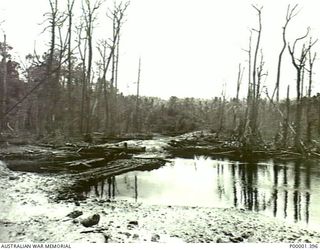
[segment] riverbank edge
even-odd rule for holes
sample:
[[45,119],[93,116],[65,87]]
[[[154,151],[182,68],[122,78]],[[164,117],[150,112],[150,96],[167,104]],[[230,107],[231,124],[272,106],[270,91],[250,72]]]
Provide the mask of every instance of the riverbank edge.
[[[124,200],[116,200],[90,198],[80,201],[67,200],[63,201],[54,201],[52,191],[64,181],[55,176],[42,175],[31,173],[19,173],[4,169],[0,176],[2,185],[0,187],[0,204],[3,209],[0,215],[0,242],[60,242],[77,243],[81,242],[98,243],[106,242],[111,243],[177,242],[198,243],[290,243],[297,242],[320,243],[320,232],[305,228],[295,224],[289,225],[285,222],[243,209],[229,208],[219,208],[153,205],[131,202]],[[80,222],[94,214],[100,214],[99,224],[86,228]],[[67,217],[73,211],[80,211],[81,215],[76,218]],[[32,210],[36,208],[39,212],[33,215]],[[12,209],[16,209],[16,214],[9,214]]]
[[262,160],[272,158],[283,160],[320,159],[320,144],[314,140],[312,145],[306,146],[298,150],[294,147],[281,147],[270,141],[262,142],[253,146],[246,145],[233,135],[219,134],[206,130],[201,130],[181,134],[177,133],[170,135],[165,135],[148,133],[144,134],[128,134],[110,137],[104,137],[91,135],[89,142],[86,138],[87,135],[70,137],[62,136],[54,136],[38,139],[35,136],[29,135],[23,140],[24,136],[8,137],[1,140],[0,145],[3,149],[14,147],[18,148],[27,145],[45,148],[55,150],[70,148],[77,149],[99,146],[105,144],[118,145],[124,142],[129,142],[148,140],[158,137],[165,137],[170,139],[168,145],[164,148],[170,157],[190,157],[194,155],[202,155],[216,157],[222,156],[245,160]]

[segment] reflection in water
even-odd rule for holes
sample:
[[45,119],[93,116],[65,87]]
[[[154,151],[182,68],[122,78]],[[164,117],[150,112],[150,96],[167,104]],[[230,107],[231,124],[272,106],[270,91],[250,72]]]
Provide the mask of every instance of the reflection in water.
[[273,177],[274,181],[273,188],[273,216],[276,217],[277,213],[277,208],[278,192],[278,171],[279,165],[278,167],[275,163],[275,165],[273,165],[273,173],[274,173]]
[[287,168],[286,164],[283,168],[283,178],[284,194],[284,211],[283,209],[284,213],[284,218],[287,218],[287,212],[288,196],[288,192],[287,188],[288,184],[287,177]]
[[306,200],[305,202],[306,218],[306,222],[309,223],[309,211],[311,196],[310,192],[311,184],[311,168],[310,163],[307,162],[306,165],[307,166],[306,170],[305,187],[306,192],[305,193]]
[[235,176],[236,174],[236,166],[237,165],[233,164],[231,166],[232,179],[233,193],[234,200],[233,198],[233,204],[236,208],[238,205],[237,191],[236,180]]
[[[250,210],[259,211],[259,192],[257,186],[258,181],[257,166],[256,164],[245,164],[240,167],[236,165],[232,164],[231,167],[232,179],[233,187],[234,201],[238,201],[239,193],[237,189],[237,183],[241,184],[239,188],[240,190],[240,205],[234,202],[234,206],[242,205],[246,208]],[[236,174],[235,168],[238,168],[238,177]]]
[[300,183],[300,165],[296,162],[294,165],[294,193],[293,197],[294,211],[294,218],[295,222],[299,220],[300,217],[301,219],[300,212],[301,212],[300,207],[300,193],[298,190]]
[[[109,198],[115,198],[116,194],[116,180],[115,176],[111,176],[105,180],[103,180],[96,184],[90,189],[90,188],[85,187],[83,191],[86,194],[88,194],[93,192],[96,197],[98,197],[102,198],[106,196]],[[107,187],[105,184],[106,180],[107,182]]]
[[[230,169],[230,174],[232,186],[233,202],[233,206],[238,207],[243,207],[250,210],[257,211],[264,211],[276,217],[287,218],[289,213],[292,217],[288,219],[295,222],[302,221],[309,224],[310,214],[312,179],[311,168],[311,164],[304,164],[303,167],[301,162],[295,162],[293,165],[289,164],[284,165],[272,164],[269,165],[249,163],[241,165],[231,164]],[[320,215],[314,214],[318,221],[320,220]],[[319,181],[314,189],[319,190]],[[319,205],[319,200],[317,200],[315,206]],[[290,201],[288,197],[292,197]]]
[[139,200],[138,199],[138,186],[137,175],[134,176],[135,184],[135,201]]
[[318,166],[311,163],[298,162],[277,164],[271,161],[262,163],[251,163],[231,162],[227,160],[215,160],[203,157],[197,157],[193,159],[176,159],[171,163],[159,169],[150,171],[136,171],[109,178],[92,187],[87,194],[101,197],[116,198],[131,198],[136,201],[154,204],[201,206],[224,207],[237,207],[259,212],[272,216],[288,220],[288,221],[309,223],[309,221],[320,224],[320,215],[317,211],[320,206],[320,198],[310,194],[320,192],[320,176]]
[[222,165],[218,163],[217,166],[217,188],[220,200],[221,198],[222,200],[222,198],[225,193],[224,183],[223,178],[224,177],[223,172],[223,165]]

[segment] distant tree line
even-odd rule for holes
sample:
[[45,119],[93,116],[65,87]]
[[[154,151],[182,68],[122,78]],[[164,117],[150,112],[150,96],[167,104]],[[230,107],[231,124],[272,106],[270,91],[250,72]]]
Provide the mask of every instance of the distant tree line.
[[[286,39],[286,28],[297,13],[296,6],[288,8],[282,35],[283,46],[279,54],[277,66],[277,77],[274,90],[269,94],[267,89],[263,87],[262,82],[267,75],[260,41],[263,34],[262,19],[262,7],[253,6],[258,16],[258,28],[251,30],[247,52],[248,58],[246,67],[239,65],[238,79],[235,85],[237,93],[235,98],[227,99],[224,92],[218,97],[208,100],[172,97],[168,100],[152,97],[145,97],[139,95],[140,61],[138,74],[137,95],[124,96],[118,89],[119,61],[122,28],[129,2],[116,3],[106,11],[112,28],[109,35],[95,44],[93,40],[98,11],[105,5],[103,1],[82,0],[81,5],[82,12],[76,23],[73,14],[75,0],[68,0],[65,6],[60,6],[61,0],[48,0],[50,9],[45,15],[46,30],[50,35],[48,51],[40,56],[35,52],[26,56],[25,62],[19,63],[13,60],[11,54],[13,49],[7,41],[6,35],[0,45],[0,52],[2,59],[0,63],[0,123],[2,135],[30,133],[40,138],[61,135],[69,137],[97,132],[109,136],[127,133],[153,133],[176,134],[205,129],[215,132],[217,136],[237,140],[245,146],[253,148],[268,144],[274,147],[285,148],[292,146],[301,151],[310,146],[317,146],[320,142],[320,94],[312,95],[313,70],[316,54],[312,49],[317,40],[313,40],[308,32],[291,43]],[[290,101],[288,85],[287,98],[280,100],[279,95],[282,56],[287,51],[291,57],[291,63],[296,71],[296,98]],[[248,75],[247,94],[242,100],[239,95],[244,73]],[[92,58],[98,58],[95,62]]]

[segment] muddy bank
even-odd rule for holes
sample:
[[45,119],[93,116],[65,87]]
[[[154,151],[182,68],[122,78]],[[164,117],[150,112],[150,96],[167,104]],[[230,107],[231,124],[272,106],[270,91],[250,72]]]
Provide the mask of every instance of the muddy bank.
[[16,145],[9,145],[1,149],[0,154],[0,160],[5,161],[10,169],[15,171],[19,171],[43,173],[54,173],[65,172],[76,173],[95,168],[104,166],[110,162],[121,159],[132,159],[134,154],[142,153],[146,151],[145,147],[133,145],[128,146],[127,143],[103,144],[99,144],[95,145],[91,144],[70,144],[66,143],[66,145],[57,147],[51,146],[27,145],[18,146]]
[[0,160],[5,161],[7,166],[10,170],[46,174],[56,174],[57,179],[63,180],[56,187],[55,195],[57,200],[76,199],[83,199],[82,194],[84,188],[105,179],[127,172],[135,170],[152,170],[161,167],[167,162],[164,155],[161,155],[162,144],[155,141],[134,140],[136,141],[127,141],[120,143],[107,143],[94,145],[92,144],[67,144],[64,146],[55,147],[51,146],[27,145],[18,146],[14,145],[9,145],[1,150],[0,155]]
[[[236,137],[229,135],[215,133],[207,130],[197,131],[174,136],[165,136],[152,134],[142,135],[136,134],[112,138],[105,138],[101,135],[92,135],[92,140],[87,141],[80,138],[72,142],[68,142],[61,140],[57,143],[37,143],[35,142],[31,145],[18,145],[9,143],[0,151],[0,159],[10,161],[13,170],[36,171],[47,171],[56,172],[68,170],[75,170],[74,166],[78,163],[80,168],[89,165],[94,167],[99,165],[99,159],[104,158],[105,162],[120,159],[129,159],[138,154],[149,155],[153,158],[165,158],[182,157],[189,158],[195,155],[202,155],[216,157],[226,157],[236,160],[247,160],[268,159],[287,160],[304,159],[308,158],[313,159],[320,159],[320,146],[316,144],[310,146],[300,153],[292,147],[284,148],[279,148],[272,142],[262,142],[258,145],[251,147],[246,146]],[[87,159],[94,160],[91,162],[78,162]],[[96,165],[94,159],[98,160]],[[70,166],[64,163],[69,162]],[[33,162],[36,160],[37,164]]]
[[[0,219],[0,242],[170,242],[295,242],[320,242],[320,233],[283,222],[253,212],[230,208],[226,209],[220,208],[187,207],[147,205],[122,201],[115,201],[103,199],[88,199],[81,201],[62,201],[56,202],[52,198],[57,187],[61,185],[66,185],[68,181],[62,178],[55,176],[13,172],[1,165],[0,204],[1,208]],[[99,214],[99,223],[85,228],[82,221],[95,214]],[[73,212],[73,217],[69,214]]]
[[305,148],[305,152],[297,152],[293,147],[283,148],[278,148],[272,143],[266,143],[253,147],[247,147],[237,139],[219,135],[208,131],[196,131],[171,138],[166,149],[170,153],[172,157],[182,157],[189,158],[195,155],[202,155],[216,157],[227,157],[234,160],[263,160],[272,158],[285,161],[299,159],[320,159],[320,149],[316,147]]

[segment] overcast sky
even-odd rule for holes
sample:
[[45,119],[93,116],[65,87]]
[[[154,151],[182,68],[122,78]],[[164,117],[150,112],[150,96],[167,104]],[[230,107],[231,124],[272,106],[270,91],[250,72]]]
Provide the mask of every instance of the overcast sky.
[[[263,7],[262,19],[263,25],[261,46],[264,54],[268,75],[265,84],[272,91],[275,81],[277,58],[282,45],[281,33],[285,18],[287,5],[298,3],[300,12],[292,21],[288,28],[288,41],[292,42],[295,38],[304,34],[307,27],[311,27],[311,35],[315,38],[320,38],[320,25],[319,10],[320,4],[318,0],[291,1],[287,0],[267,0],[263,1],[235,0],[131,0],[127,13],[127,21],[124,26],[121,38],[119,83],[120,91],[127,93],[134,93],[134,82],[136,82],[139,55],[142,59],[141,90],[142,95],[158,96],[167,98],[171,96],[212,98],[220,95],[223,84],[226,84],[227,97],[235,96],[235,88],[239,63],[246,67],[242,88],[243,94],[247,85],[247,53],[242,49],[247,49],[248,45],[249,29],[257,26],[257,14],[250,4],[256,4]],[[21,55],[22,60],[27,53],[32,53],[36,42],[37,51],[43,51],[49,38],[49,33],[40,34],[45,25],[39,25],[44,19],[43,14],[50,8],[47,0],[0,0],[0,20],[5,20],[1,28],[6,32],[8,41],[14,48],[14,56]],[[294,90],[295,73],[286,49],[283,61],[282,85],[281,92],[284,97],[287,84],[291,85],[292,95],[296,94]],[[99,23],[94,35],[96,39],[107,38],[110,34],[108,20],[105,16],[108,0],[105,6],[101,6]],[[320,90],[320,67],[318,59],[315,64],[314,87],[314,93]],[[59,0],[60,7],[64,8],[67,1]],[[319,53],[319,43],[313,49]]]

